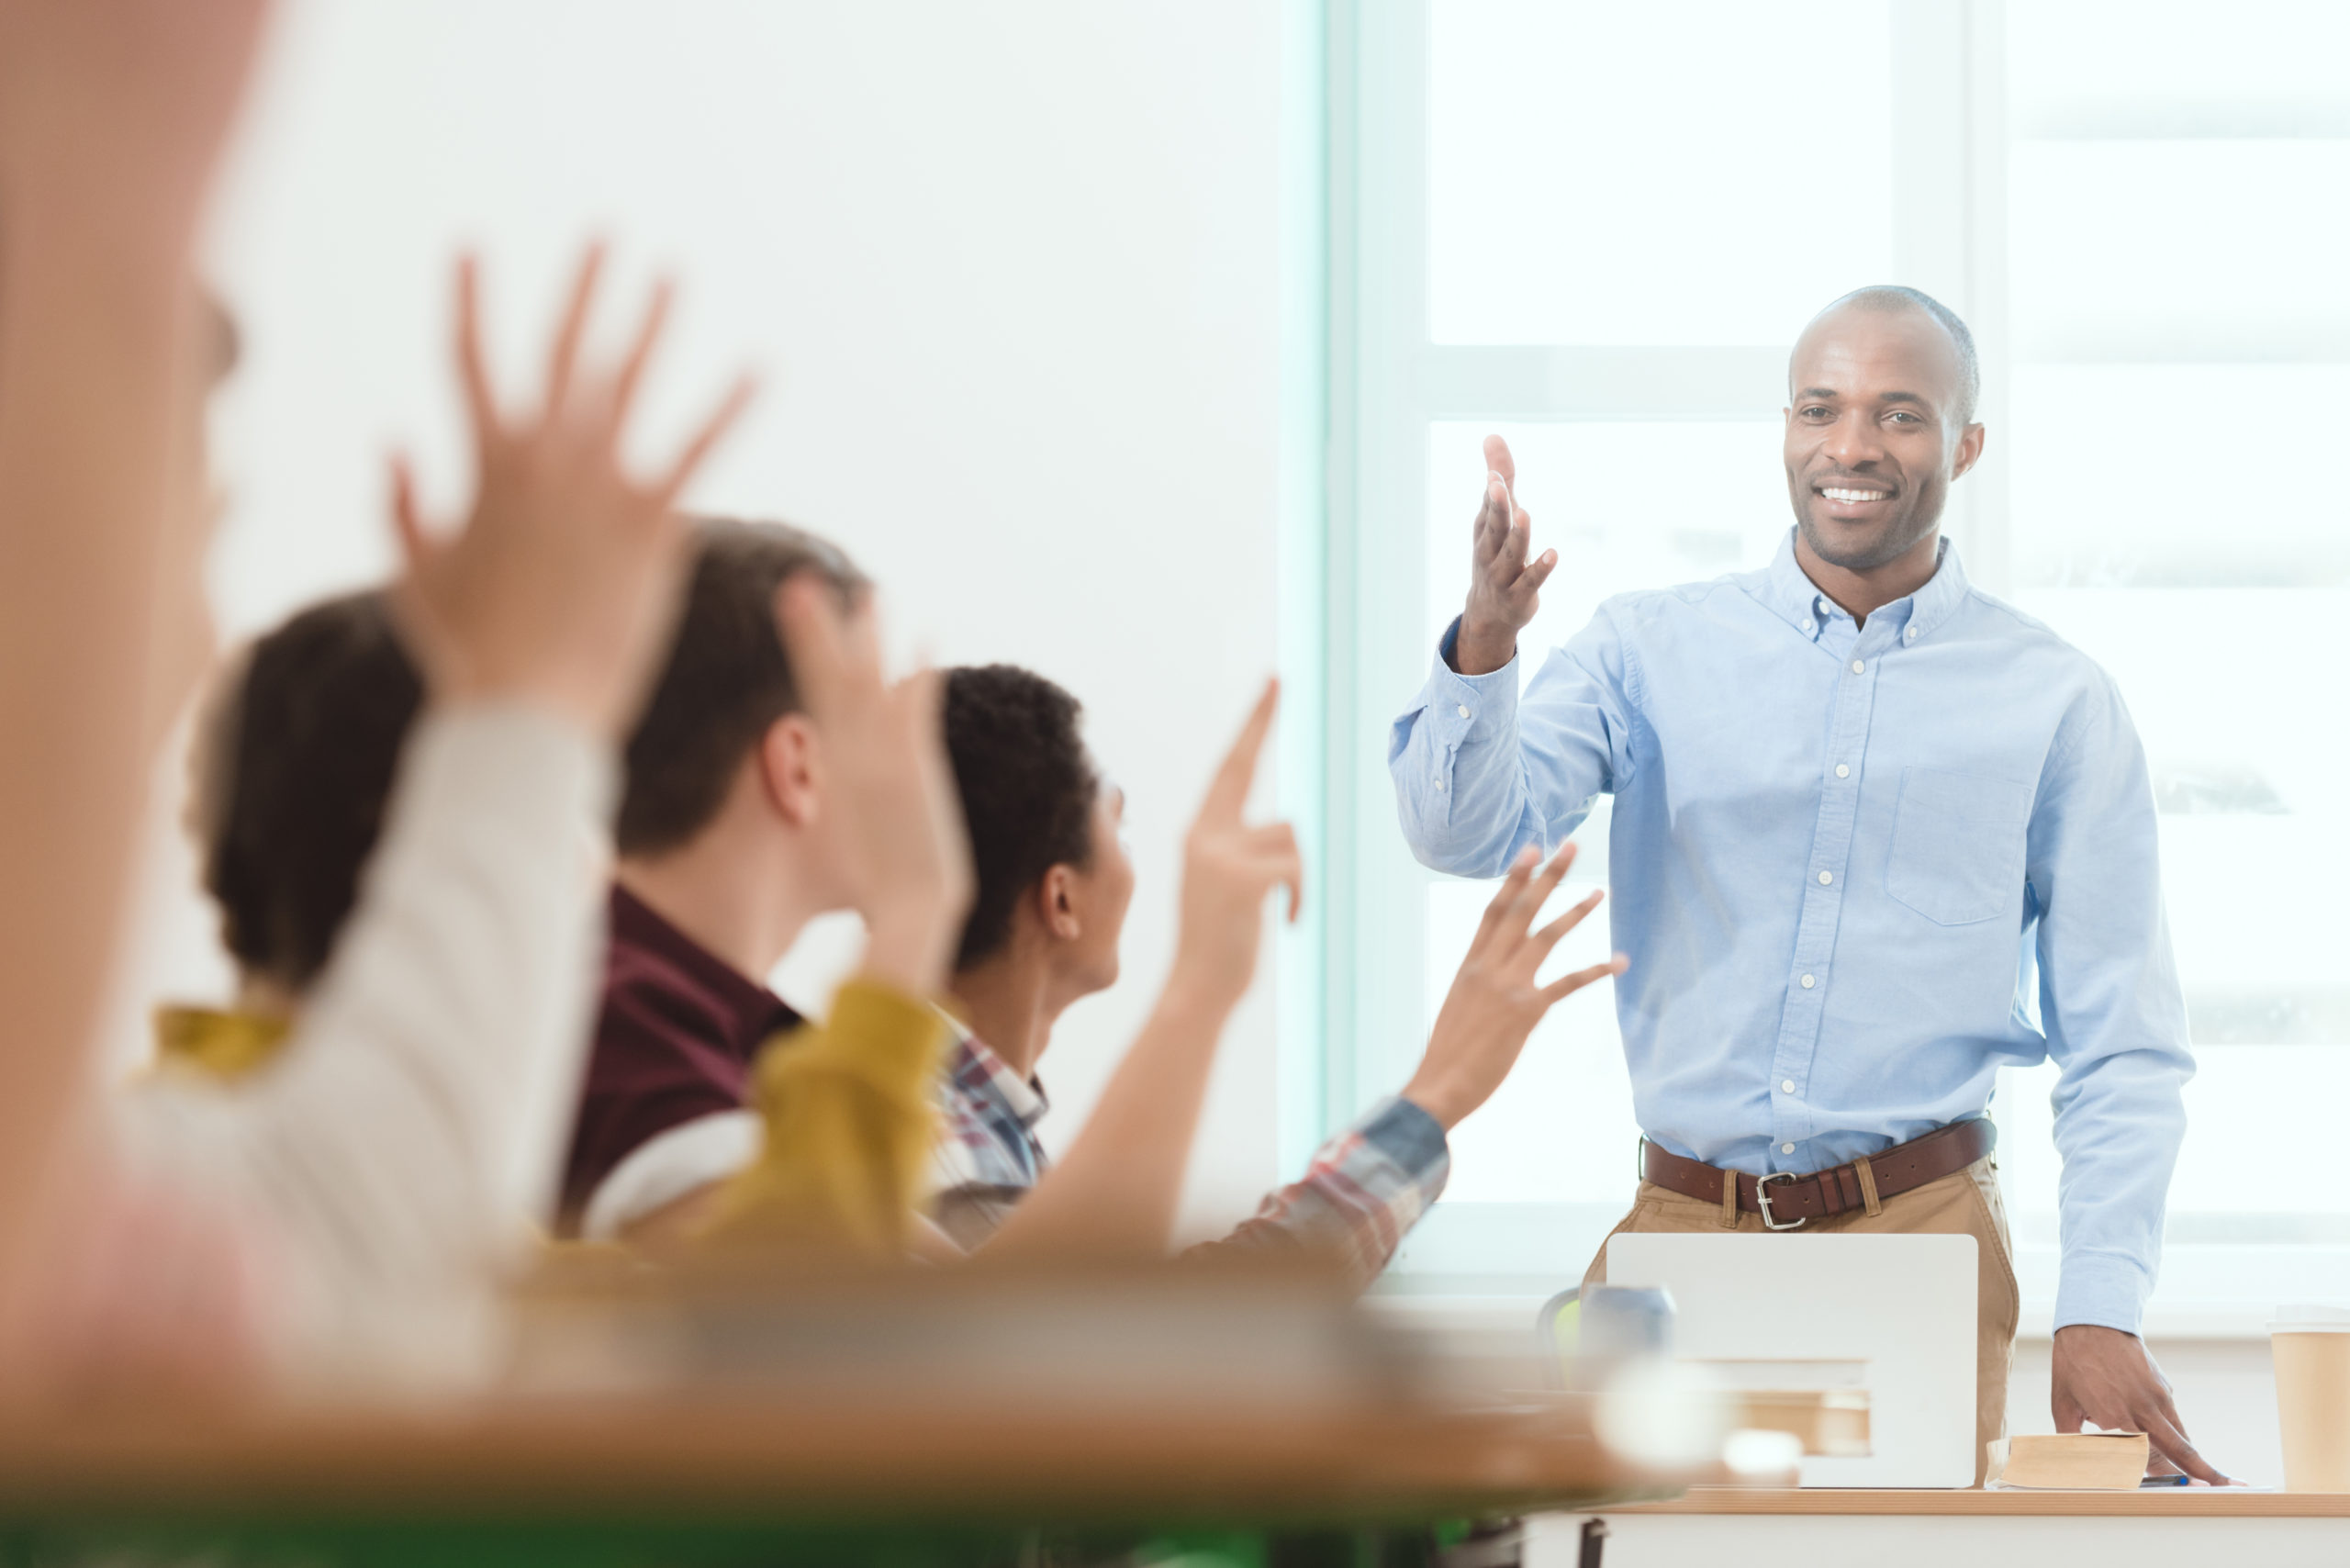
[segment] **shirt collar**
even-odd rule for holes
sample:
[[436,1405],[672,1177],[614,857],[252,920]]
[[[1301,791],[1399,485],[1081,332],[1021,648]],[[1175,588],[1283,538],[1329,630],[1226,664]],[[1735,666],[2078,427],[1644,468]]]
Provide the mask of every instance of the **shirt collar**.
[[747,1062],[771,1036],[800,1025],[800,1016],[768,988],[734,969],[624,888],[615,883],[610,900],[610,939],[615,953],[632,949],[681,972],[724,1019],[730,1047]]
[[957,1038],[948,1065],[948,1077],[959,1092],[987,1097],[1025,1128],[1033,1129],[1049,1110],[1049,1103],[1040,1081],[1033,1077],[1024,1080],[950,1012],[941,1007],[940,1012]]
[[[1940,541],[1937,571],[1915,594],[1883,607],[1869,617],[1872,627],[1883,617],[1909,644],[1928,635],[1953,614],[1971,591],[1955,545],[1946,535]],[[1796,529],[1790,526],[1764,576],[1764,601],[1770,609],[1807,637],[1816,637],[1820,626],[1818,605],[1826,596],[1804,571],[1795,557]]]

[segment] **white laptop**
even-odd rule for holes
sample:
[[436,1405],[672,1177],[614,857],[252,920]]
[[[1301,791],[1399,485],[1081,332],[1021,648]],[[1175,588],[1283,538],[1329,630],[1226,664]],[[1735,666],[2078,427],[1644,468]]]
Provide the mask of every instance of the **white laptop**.
[[1868,1391],[1868,1451],[1864,1456],[1806,1455],[1799,1474],[1805,1486],[1941,1488],[1974,1484],[1978,1266],[1976,1241],[1967,1235],[1762,1235],[1618,1234],[1607,1244],[1607,1283],[1670,1289],[1677,1306],[1673,1352],[1678,1359],[1752,1368],[1766,1362],[1828,1364]]

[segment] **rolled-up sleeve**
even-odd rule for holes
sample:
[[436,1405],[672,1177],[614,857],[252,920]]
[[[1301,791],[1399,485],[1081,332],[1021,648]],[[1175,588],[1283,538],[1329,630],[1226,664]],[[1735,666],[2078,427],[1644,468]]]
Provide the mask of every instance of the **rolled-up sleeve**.
[[1440,642],[1427,683],[1392,728],[1387,756],[1404,837],[1419,861],[1434,869],[1464,876],[1498,876],[1525,846],[1556,846],[1581,823],[1599,795],[1614,787],[1626,724],[1622,652],[1612,616],[1606,608],[1571,644],[1554,652],[1520,698],[1518,659],[1484,676],[1461,676],[1450,665],[1460,629],[1457,618]]
[[2055,1140],[2065,1164],[2060,1188],[2062,1263],[2054,1325],[2090,1324],[2136,1333],[2159,1260],[2165,1196],[2186,1125],[2181,1088],[2193,1070],[2185,1009],[2164,912],[2154,806],[2143,751],[2118,692],[2106,680],[2083,697],[2044,779],[2029,837],[2028,881],[2039,913],[2036,948],[2043,1031],[2061,1074],[2054,1094]]

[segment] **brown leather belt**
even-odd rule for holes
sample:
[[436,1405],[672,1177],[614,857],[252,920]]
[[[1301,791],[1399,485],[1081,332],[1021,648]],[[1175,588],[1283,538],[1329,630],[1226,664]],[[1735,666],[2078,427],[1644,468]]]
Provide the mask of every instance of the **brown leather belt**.
[[1733,1184],[1737,1209],[1761,1215],[1771,1230],[1792,1230],[1807,1222],[1872,1206],[1870,1199],[1887,1199],[1964,1170],[1991,1153],[1997,1130],[1987,1117],[1956,1122],[1866,1159],[1805,1175],[1782,1172],[1764,1177],[1725,1170],[1673,1154],[1644,1139],[1641,1144],[1641,1174],[1646,1181],[1687,1197],[1729,1206]]

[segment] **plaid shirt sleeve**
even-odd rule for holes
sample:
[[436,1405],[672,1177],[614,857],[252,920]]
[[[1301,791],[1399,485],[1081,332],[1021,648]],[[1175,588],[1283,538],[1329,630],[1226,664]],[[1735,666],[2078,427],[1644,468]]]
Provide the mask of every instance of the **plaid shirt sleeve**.
[[1449,1175],[1449,1157],[1444,1130],[1424,1109],[1401,1097],[1386,1100],[1318,1151],[1304,1179],[1269,1196],[1256,1215],[1225,1238],[1191,1249],[1190,1255],[1289,1249],[1312,1251],[1337,1258],[1355,1289],[1366,1288],[1387,1265],[1405,1233],[1440,1195]]

